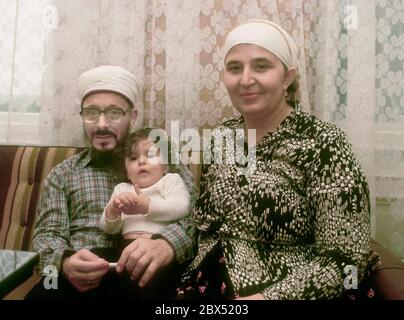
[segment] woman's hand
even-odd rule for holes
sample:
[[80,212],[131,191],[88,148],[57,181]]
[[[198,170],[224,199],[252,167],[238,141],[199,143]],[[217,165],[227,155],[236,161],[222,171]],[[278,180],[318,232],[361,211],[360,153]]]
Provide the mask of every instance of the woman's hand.
[[254,294],[249,296],[236,298],[235,300],[266,300],[262,294],[258,293],[256,294]]

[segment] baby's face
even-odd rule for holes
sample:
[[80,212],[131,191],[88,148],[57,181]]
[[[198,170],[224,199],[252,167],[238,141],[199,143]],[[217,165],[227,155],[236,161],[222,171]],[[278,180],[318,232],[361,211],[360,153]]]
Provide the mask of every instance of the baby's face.
[[126,170],[129,178],[133,184],[137,184],[141,188],[145,188],[150,186],[154,184],[161,179],[164,175],[167,169],[167,165],[163,164],[161,160],[160,155],[155,146],[152,142],[145,140],[141,140],[138,144],[134,149],[134,151],[130,157],[126,157],[125,162]]

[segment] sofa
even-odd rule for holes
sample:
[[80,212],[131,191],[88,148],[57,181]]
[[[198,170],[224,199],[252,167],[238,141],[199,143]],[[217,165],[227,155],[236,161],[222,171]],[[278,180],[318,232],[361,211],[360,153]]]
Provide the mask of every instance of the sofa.
[[[27,251],[32,250],[32,234],[35,223],[36,209],[45,177],[54,166],[69,157],[81,151],[81,148],[67,147],[40,147],[18,146],[0,146],[0,249],[7,249]],[[372,265],[369,276],[373,299],[397,299],[404,300],[404,263],[373,239],[371,245],[373,253],[370,257]],[[23,299],[25,295],[40,278],[35,272],[27,281],[3,298],[13,300]],[[200,173],[199,166],[191,164],[190,168],[198,182]]]
[[[61,147],[39,147],[17,146],[0,146],[0,249],[5,249],[27,251],[32,251],[32,235],[35,223],[36,209],[41,192],[43,182],[50,170],[57,164],[69,157],[79,152],[81,148]],[[2,299],[16,300],[23,299],[26,293],[40,280],[40,276],[35,273],[20,286]]]

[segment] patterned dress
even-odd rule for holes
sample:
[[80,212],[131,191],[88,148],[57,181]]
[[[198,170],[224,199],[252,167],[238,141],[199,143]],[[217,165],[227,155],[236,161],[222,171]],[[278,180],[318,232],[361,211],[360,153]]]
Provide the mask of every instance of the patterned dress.
[[[177,289],[178,297],[217,298],[230,298],[260,293],[267,299],[326,299],[339,297],[355,281],[360,282],[364,275],[369,251],[370,215],[369,193],[366,179],[346,137],[341,130],[332,124],[324,122],[307,113],[302,107],[297,106],[274,133],[268,133],[255,147],[255,168],[251,171],[241,171],[253,162],[243,162],[234,156],[235,161],[224,161],[224,156],[234,155],[234,141],[238,141],[244,125],[243,118],[227,121],[214,131],[209,163],[203,165],[200,196],[192,215],[199,232],[198,241],[199,248],[197,256],[187,269],[182,279],[182,285]],[[234,132],[234,139],[223,139],[229,136],[229,132]]]

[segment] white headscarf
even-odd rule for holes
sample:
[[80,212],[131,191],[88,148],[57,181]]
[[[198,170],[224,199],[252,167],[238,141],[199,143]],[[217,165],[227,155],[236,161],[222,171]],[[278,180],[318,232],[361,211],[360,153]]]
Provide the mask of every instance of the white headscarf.
[[225,59],[229,51],[235,46],[239,44],[253,44],[261,47],[269,51],[282,61],[287,67],[294,67],[299,71],[298,52],[296,44],[292,37],[280,26],[270,21],[257,19],[250,22],[245,23],[233,29],[227,36],[223,50],[223,57]]
[[104,65],[89,70],[81,74],[78,79],[78,104],[81,105],[83,99],[91,93],[102,91],[109,91],[119,93],[130,101],[133,107],[139,94],[139,83],[135,76],[127,70],[118,66]]

